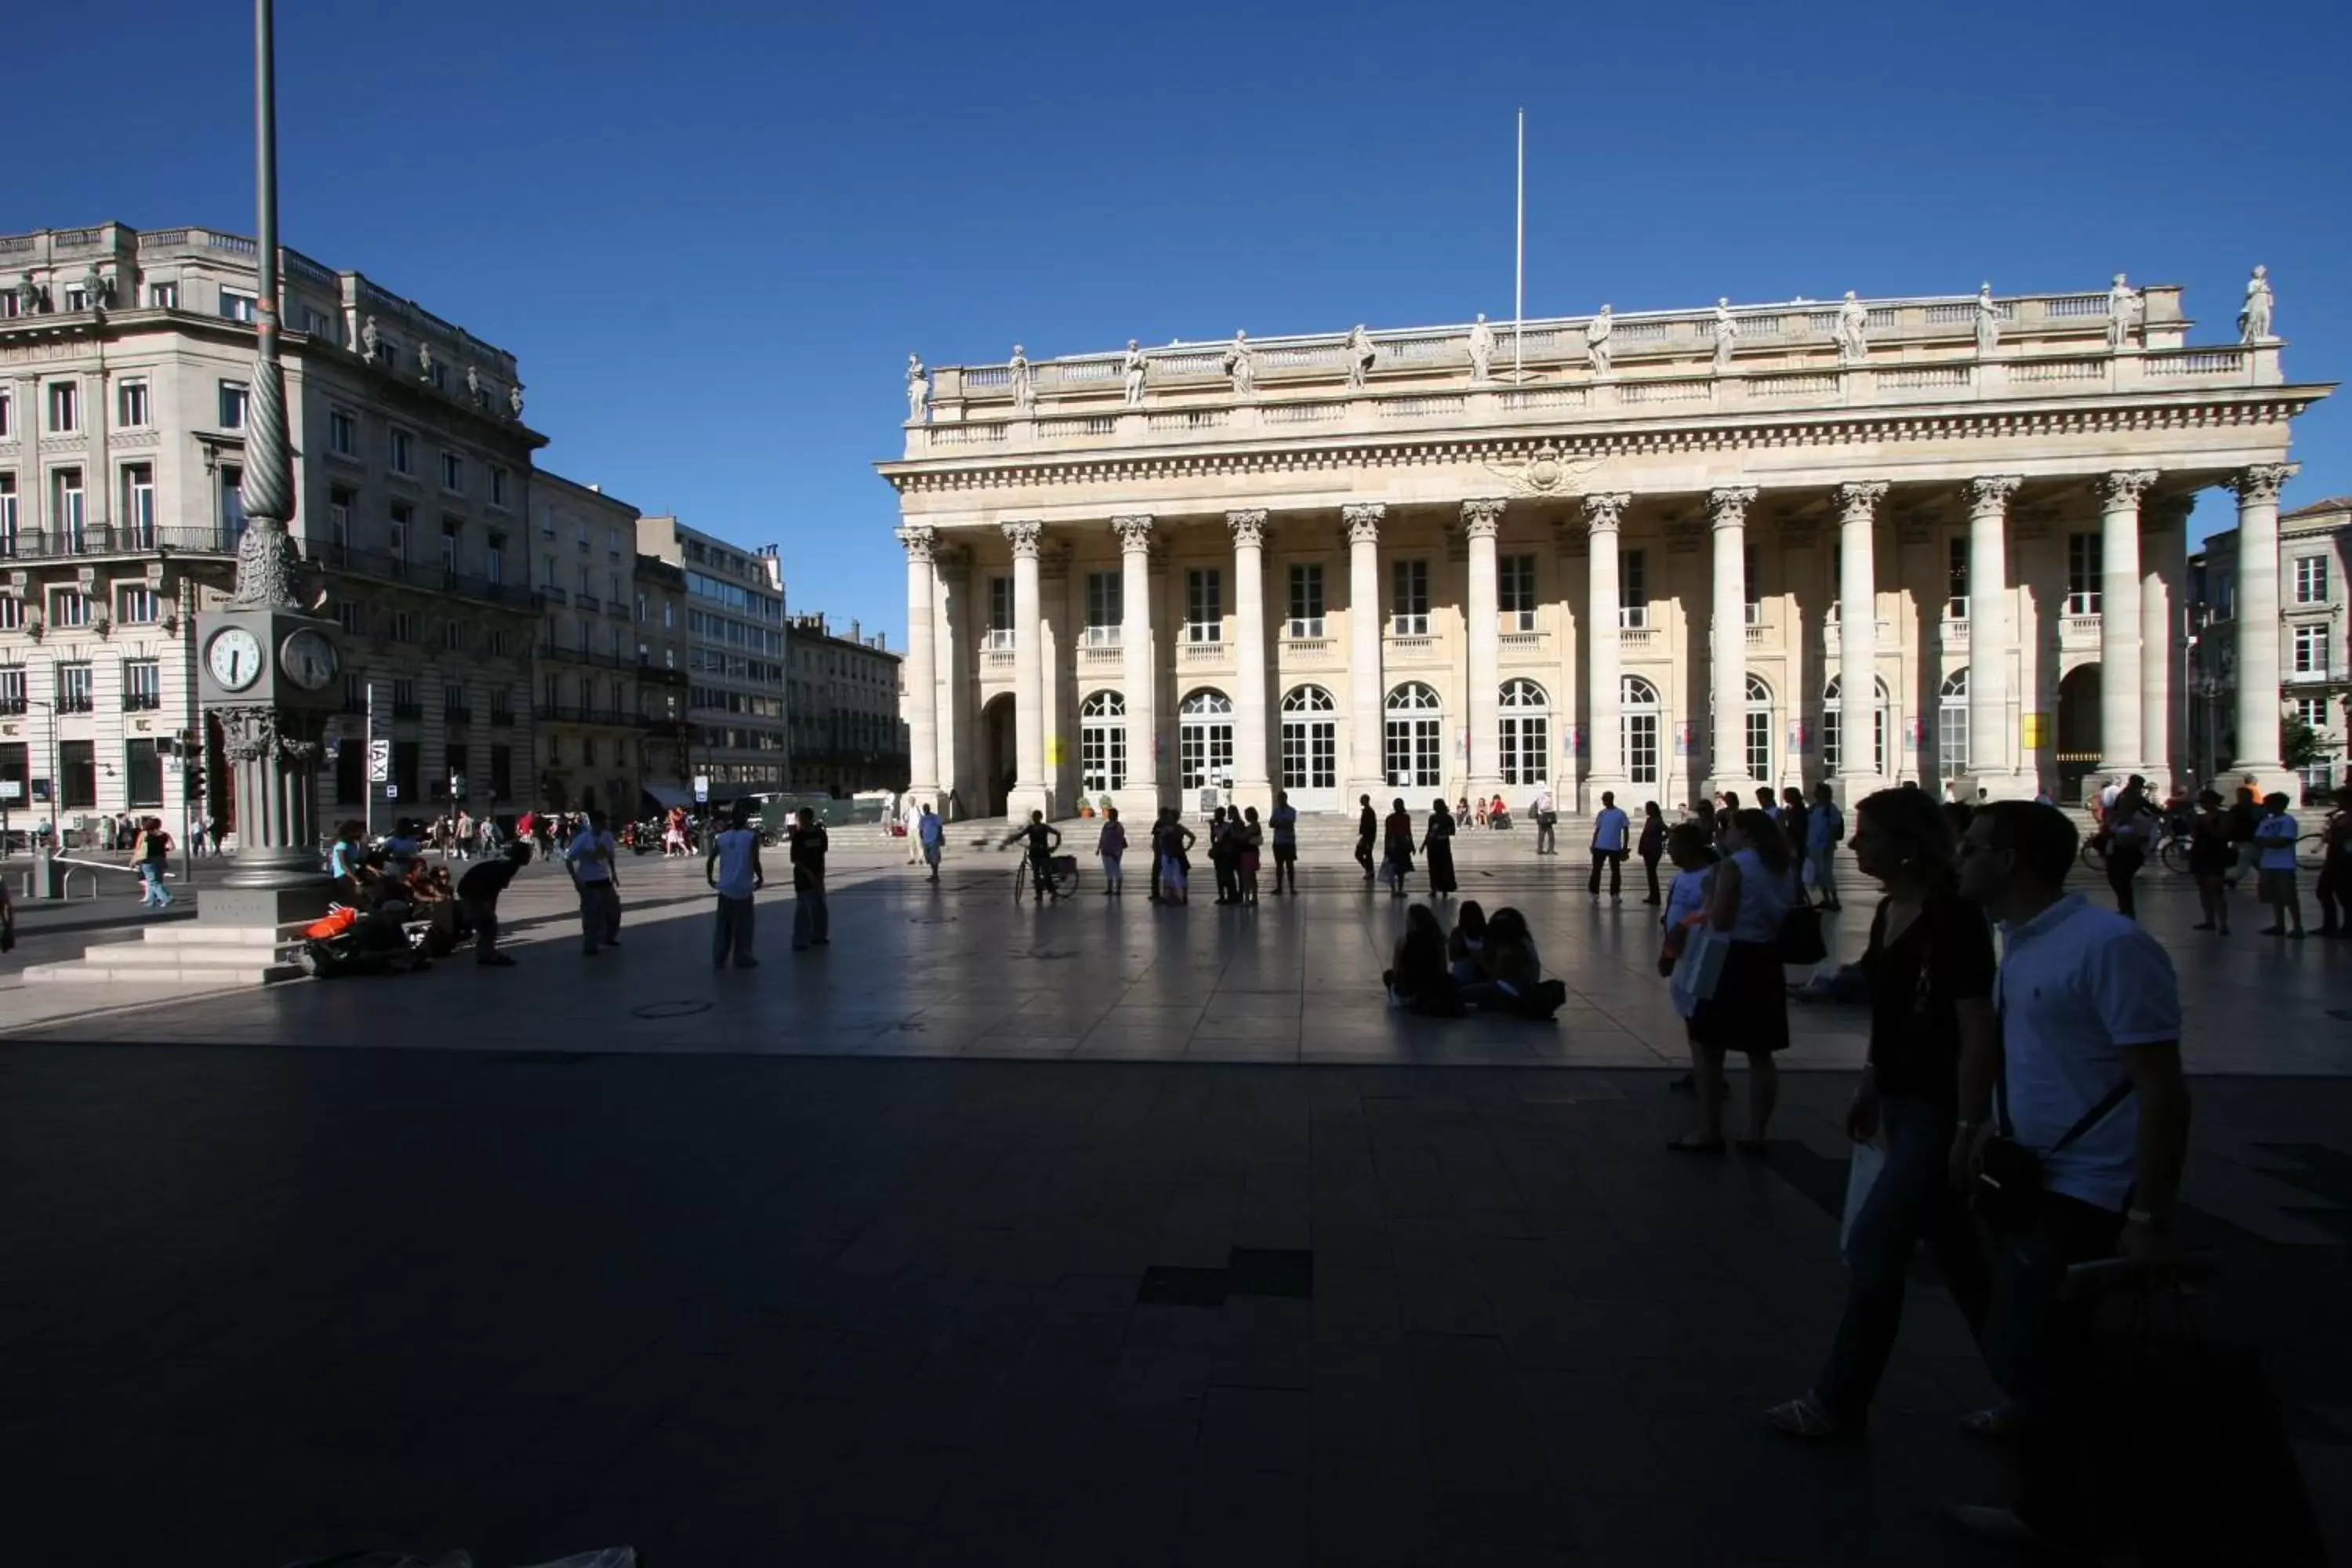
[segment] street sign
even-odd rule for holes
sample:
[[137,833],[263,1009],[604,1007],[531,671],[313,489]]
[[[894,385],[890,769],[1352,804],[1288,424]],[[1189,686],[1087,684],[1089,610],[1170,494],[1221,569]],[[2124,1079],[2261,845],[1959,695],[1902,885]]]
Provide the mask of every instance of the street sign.
[[0,803],[17,803],[23,800],[26,787],[21,780],[0,781]]
[[709,780],[708,775],[697,774],[693,780],[694,797],[698,804],[707,804],[709,797]]
[[[387,739],[371,739],[368,742],[368,783],[389,783],[390,777],[391,742]],[[395,798],[388,795],[386,798]]]

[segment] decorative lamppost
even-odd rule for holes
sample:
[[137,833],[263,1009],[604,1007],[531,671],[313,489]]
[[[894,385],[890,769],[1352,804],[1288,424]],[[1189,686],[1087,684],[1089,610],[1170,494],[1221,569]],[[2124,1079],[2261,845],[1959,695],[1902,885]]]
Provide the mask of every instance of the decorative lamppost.
[[247,528],[236,542],[235,584],[229,605],[197,616],[200,702],[221,723],[239,852],[200,910],[205,924],[244,928],[275,927],[322,914],[332,886],[321,866],[312,807],[326,713],[334,707],[340,662],[333,625],[308,614],[296,599],[297,560],[289,528],[295,510],[284,379],[279,355],[280,289],[276,162],[273,0],[255,0],[257,235],[258,276],[256,344],[241,489]]

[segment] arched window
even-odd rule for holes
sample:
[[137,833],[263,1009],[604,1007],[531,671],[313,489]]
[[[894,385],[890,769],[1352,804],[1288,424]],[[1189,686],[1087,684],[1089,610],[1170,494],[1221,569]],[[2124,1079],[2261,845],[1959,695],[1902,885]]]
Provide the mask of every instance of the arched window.
[[1946,678],[1940,689],[1937,716],[1937,742],[1939,773],[1948,778],[1969,773],[1971,764],[1969,692],[1969,669],[1963,666]]
[[[1842,755],[1842,676],[1832,678],[1824,689],[1822,710],[1822,761],[1825,773],[1834,774],[1840,770]],[[1874,762],[1873,771],[1881,777],[1885,777],[1889,716],[1889,697],[1884,680],[1874,678],[1874,706],[1873,714]]]
[[1443,702],[1433,687],[1410,681],[1391,690],[1384,706],[1384,763],[1389,784],[1393,788],[1436,788],[1442,784],[1443,749]]
[[1336,728],[1337,705],[1330,692],[1318,685],[1302,685],[1286,693],[1281,701],[1280,786],[1291,798],[1292,806],[1303,810],[1328,810],[1337,805]]
[[1124,789],[1128,757],[1126,706],[1122,693],[1104,689],[1087,696],[1079,705],[1081,790],[1091,796]]
[[1179,705],[1179,740],[1180,787],[1190,791],[1210,787],[1231,789],[1233,781],[1234,752],[1233,702],[1223,692],[1212,689],[1200,689],[1187,695]]
[[1549,783],[1549,698],[1543,688],[1528,679],[1513,679],[1501,686],[1499,730],[1500,775],[1505,785],[1526,786]]
[[1621,721],[1622,747],[1629,784],[1654,784],[1659,783],[1661,763],[1660,739],[1663,713],[1656,688],[1644,679],[1628,675],[1621,679]]
[[1774,725],[1772,691],[1766,680],[1751,672],[1746,677],[1744,728],[1744,759],[1748,776],[1764,784],[1772,781]]

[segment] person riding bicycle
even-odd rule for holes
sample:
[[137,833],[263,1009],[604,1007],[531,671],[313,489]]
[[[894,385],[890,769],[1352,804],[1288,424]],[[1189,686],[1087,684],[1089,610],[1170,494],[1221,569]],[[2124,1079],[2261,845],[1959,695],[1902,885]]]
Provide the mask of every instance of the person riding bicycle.
[[1042,810],[1033,810],[1027,824],[1015,827],[1002,842],[1008,846],[1017,839],[1025,839],[1025,848],[1035,900],[1042,903],[1054,882],[1051,860],[1054,850],[1059,847],[1062,837],[1058,829],[1046,822]]

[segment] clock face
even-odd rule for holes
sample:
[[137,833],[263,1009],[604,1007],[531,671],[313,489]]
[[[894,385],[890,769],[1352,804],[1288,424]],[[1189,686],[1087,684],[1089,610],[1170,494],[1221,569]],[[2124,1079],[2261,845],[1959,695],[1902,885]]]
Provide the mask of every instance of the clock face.
[[225,689],[234,691],[242,690],[257,682],[262,671],[263,657],[261,644],[250,630],[233,626],[215,634],[206,647],[206,664],[215,679]]
[[319,631],[302,628],[287,637],[280,649],[280,662],[289,679],[305,690],[317,691],[326,689],[335,679],[340,668],[339,655],[332,641]]

